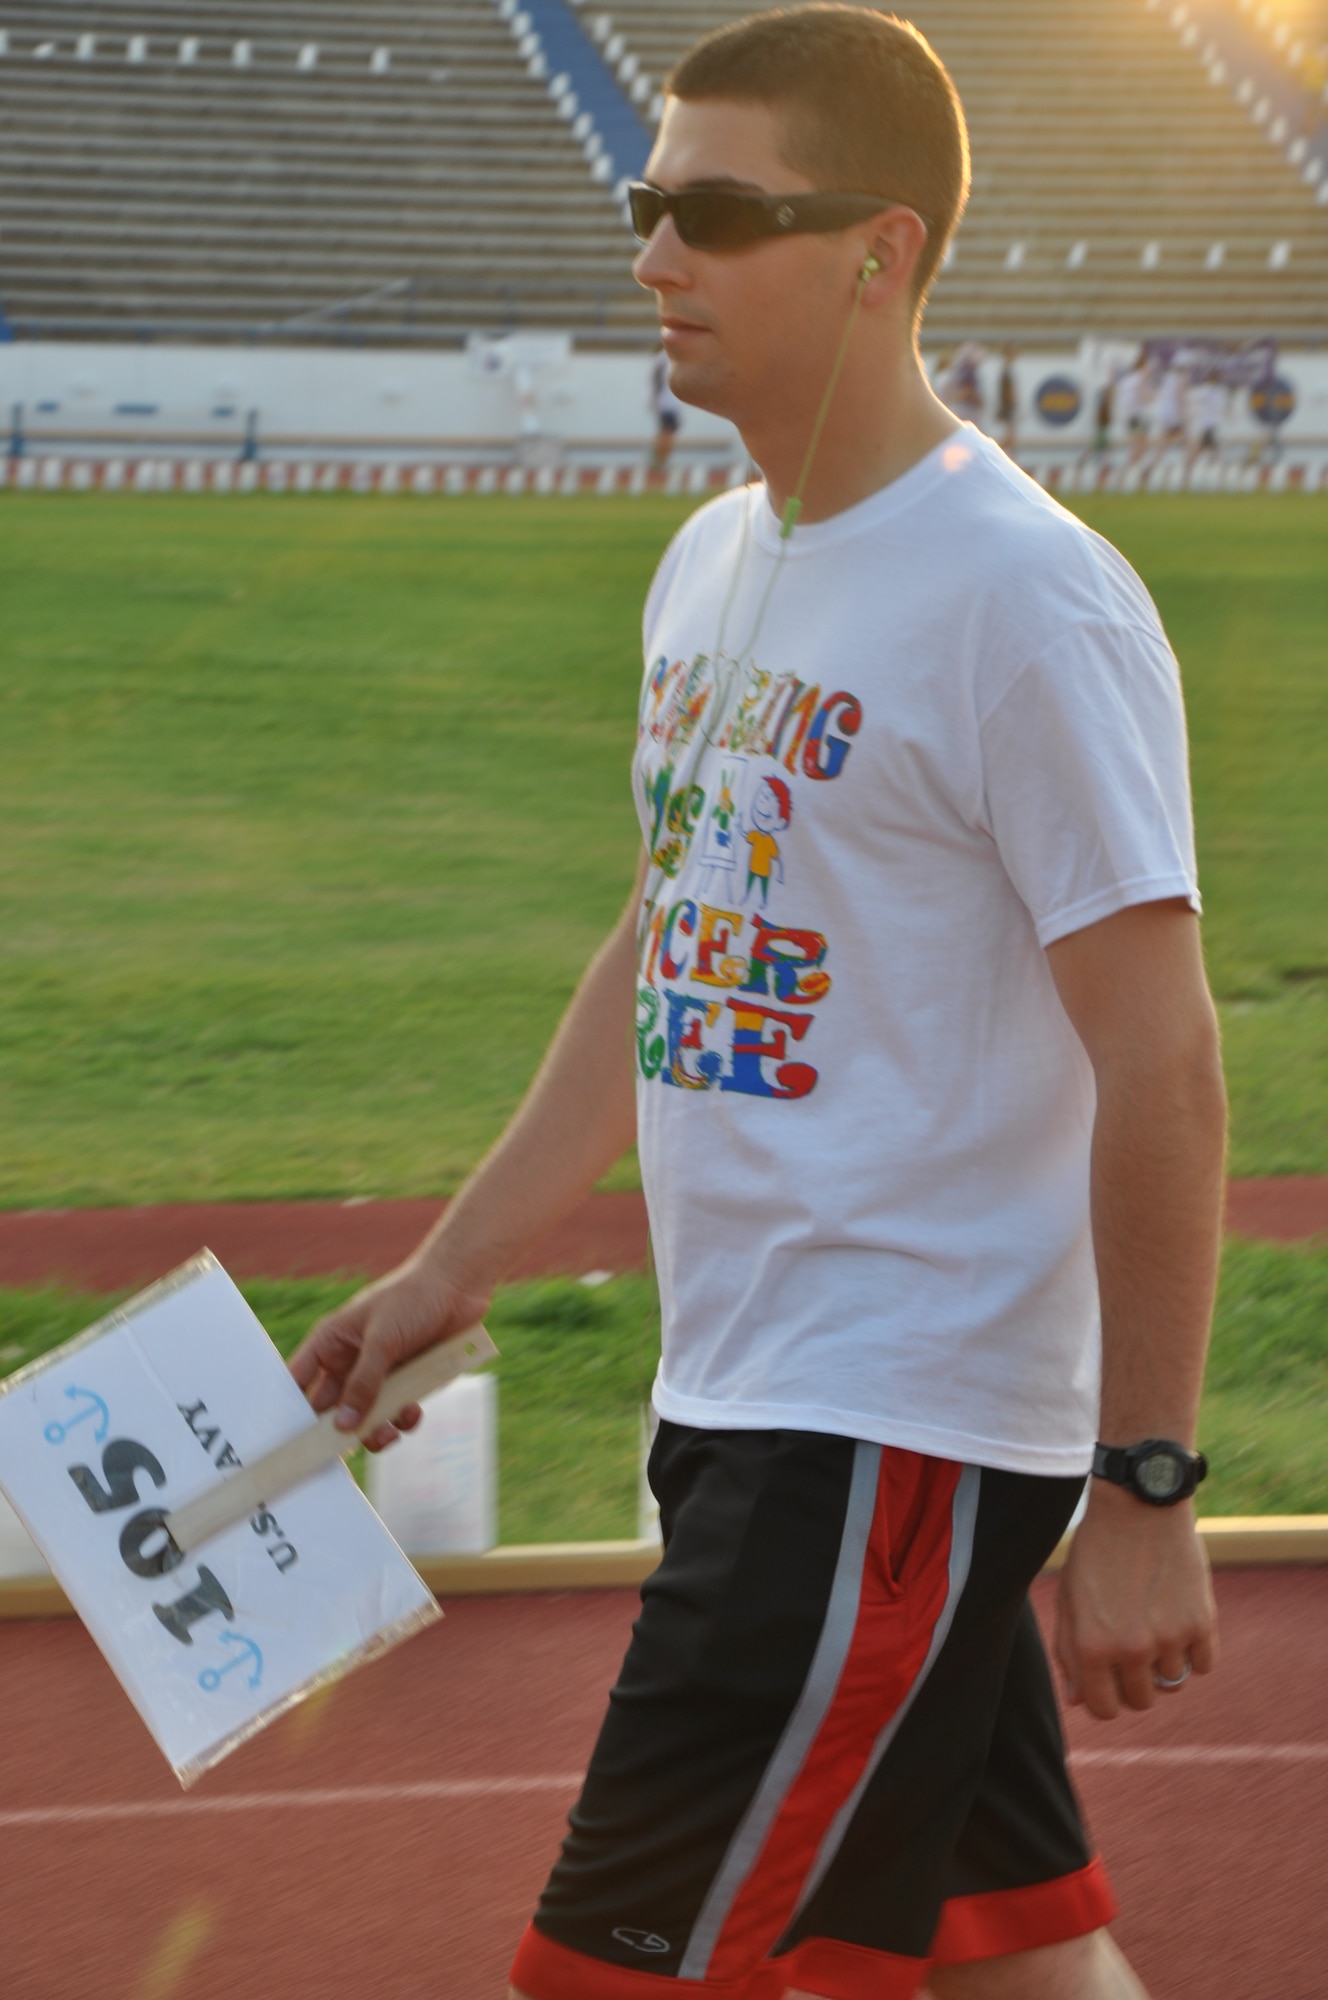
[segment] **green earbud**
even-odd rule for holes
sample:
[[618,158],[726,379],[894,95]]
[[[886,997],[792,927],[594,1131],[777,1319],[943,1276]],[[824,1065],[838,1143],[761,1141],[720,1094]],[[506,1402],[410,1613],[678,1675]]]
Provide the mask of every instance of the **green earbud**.
[[878,259],[873,255],[868,255],[861,269],[859,276],[859,282],[864,284],[881,270],[881,265]]

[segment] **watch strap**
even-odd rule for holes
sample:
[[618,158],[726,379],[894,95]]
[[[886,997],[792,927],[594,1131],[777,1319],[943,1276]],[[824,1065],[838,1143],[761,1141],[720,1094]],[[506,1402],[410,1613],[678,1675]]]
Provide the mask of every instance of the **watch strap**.
[[1113,1484],[1127,1485],[1130,1480],[1129,1448],[1122,1446],[1109,1446],[1099,1442],[1095,1444],[1091,1476],[1104,1479]]

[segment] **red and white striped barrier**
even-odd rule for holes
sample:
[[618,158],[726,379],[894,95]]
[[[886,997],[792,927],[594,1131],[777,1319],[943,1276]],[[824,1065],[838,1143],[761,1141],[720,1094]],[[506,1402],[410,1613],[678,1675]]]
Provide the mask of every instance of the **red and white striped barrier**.
[[1328,452],[1321,450],[1286,455],[1273,464],[1232,459],[1217,465],[1200,462],[1188,472],[1182,462],[1112,466],[1088,460],[1077,462],[1030,460],[1024,468],[1050,492],[1067,497],[1097,493],[1193,493],[1328,492]]
[[0,461],[0,486],[29,491],[118,491],[138,493],[249,494],[257,492],[303,494],[346,492],[425,497],[464,495],[639,495],[647,492],[702,495],[722,490],[746,478],[746,465],[677,465],[661,476],[639,466],[610,463],[533,468],[495,465],[345,461],[284,461],[278,458],[244,462],[124,455],[96,457],[33,453]]
[[[244,462],[125,455],[94,457],[36,453],[0,461],[0,487],[39,492],[86,491],[236,495],[348,493],[423,497],[468,495],[635,496],[647,493],[704,496],[743,482],[747,475],[746,464],[673,466],[662,476],[638,464],[604,463],[535,468],[495,465],[268,459]],[[1328,492],[1328,450],[1287,453],[1274,465],[1228,461],[1219,465],[1200,462],[1187,477],[1181,463],[1123,466],[1030,459],[1025,468],[1051,492],[1068,496],[1098,492]]]

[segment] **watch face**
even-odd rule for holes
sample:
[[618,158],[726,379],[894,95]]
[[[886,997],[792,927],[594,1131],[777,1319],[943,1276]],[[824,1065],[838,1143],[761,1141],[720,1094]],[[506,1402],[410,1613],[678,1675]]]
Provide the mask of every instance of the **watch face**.
[[1155,1499],[1167,1499],[1179,1491],[1184,1482],[1184,1468],[1169,1452],[1154,1452],[1137,1462],[1135,1473],[1136,1481],[1145,1493]]

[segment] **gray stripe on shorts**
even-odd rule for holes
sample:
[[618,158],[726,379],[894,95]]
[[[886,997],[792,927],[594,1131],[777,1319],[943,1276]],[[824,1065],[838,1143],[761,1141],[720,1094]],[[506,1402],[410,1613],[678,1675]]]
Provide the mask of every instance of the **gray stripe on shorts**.
[[824,1623],[805,1685],[760,1785],[734,1835],[692,1931],[677,1973],[678,1979],[703,1980],[722,1929],[823,1723],[837,1688],[856,1625],[866,1553],[875,1510],[882,1446],[859,1440],[856,1444],[841,1544]]
[[952,1504],[952,1529],[946,1602],[934,1628],[927,1655],[908,1692],[878,1736],[861,1777],[832,1822],[801,1891],[791,1922],[796,1921],[831,1867],[862,1798],[915,1701],[947,1639],[969,1575],[981,1483],[981,1468],[967,1464],[961,1472]]

